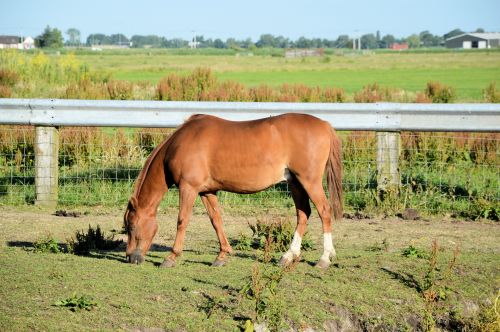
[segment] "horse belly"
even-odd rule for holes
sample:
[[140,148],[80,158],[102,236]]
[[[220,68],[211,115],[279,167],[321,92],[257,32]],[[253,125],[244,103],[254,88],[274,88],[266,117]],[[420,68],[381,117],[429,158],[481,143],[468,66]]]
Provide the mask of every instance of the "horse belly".
[[240,193],[255,193],[266,189],[275,184],[289,179],[290,173],[284,164],[277,167],[268,167],[264,166],[256,167],[238,167],[226,172],[220,176],[216,177],[216,181],[221,185],[222,190]]

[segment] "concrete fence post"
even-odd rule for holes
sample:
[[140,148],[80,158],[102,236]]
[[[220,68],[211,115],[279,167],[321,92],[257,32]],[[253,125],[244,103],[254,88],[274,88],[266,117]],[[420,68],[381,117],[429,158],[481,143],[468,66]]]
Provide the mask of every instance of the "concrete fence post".
[[52,127],[37,126],[35,129],[35,182],[36,204],[44,206],[52,207],[56,206],[58,198],[58,161],[59,139],[59,132],[58,128]]
[[399,168],[399,159],[401,151],[401,138],[399,132],[377,132],[377,188],[379,192],[390,192],[395,193],[399,192],[401,182]]

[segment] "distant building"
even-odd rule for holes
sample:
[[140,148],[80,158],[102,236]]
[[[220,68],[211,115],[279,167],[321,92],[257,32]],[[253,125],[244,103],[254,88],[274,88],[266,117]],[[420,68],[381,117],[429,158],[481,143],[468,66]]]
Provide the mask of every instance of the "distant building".
[[394,43],[389,46],[389,49],[394,50],[408,50],[409,48],[409,44],[405,42],[401,43]]
[[287,58],[308,57],[319,57],[324,55],[324,49],[320,48],[318,49],[290,49],[285,51],[285,57]]
[[35,43],[33,38],[31,37],[27,37],[23,39],[22,37],[14,36],[0,36],[0,49],[31,49],[35,48]]
[[466,33],[460,35],[449,38],[445,40],[445,46],[448,48],[479,49],[496,48],[500,47],[500,33]]

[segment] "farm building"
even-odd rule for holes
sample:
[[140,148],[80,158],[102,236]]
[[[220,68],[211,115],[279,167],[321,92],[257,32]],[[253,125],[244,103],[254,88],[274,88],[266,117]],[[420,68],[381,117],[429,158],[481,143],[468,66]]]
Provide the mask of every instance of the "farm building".
[[500,33],[466,33],[461,35],[460,35],[446,39],[445,44],[446,48],[460,48],[467,49],[476,48],[480,49],[491,48],[496,48],[500,47]]
[[0,36],[0,49],[5,49],[9,48],[12,49],[31,49],[35,48],[35,43],[33,38],[31,37],[27,37],[23,39],[22,37],[14,36]]
[[405,50],[409,49],[409,47],[408,43],[404,42],[405,43],[395,43],[391,44],[389,48],[393,50]]

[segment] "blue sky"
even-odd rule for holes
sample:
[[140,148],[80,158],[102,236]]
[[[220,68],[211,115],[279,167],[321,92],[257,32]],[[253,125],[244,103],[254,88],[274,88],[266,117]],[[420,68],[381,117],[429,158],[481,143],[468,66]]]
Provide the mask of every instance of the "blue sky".
[[194,32],[207,38],[220,38],[225,39],[232,37],[239,39],[252,38],[255,42],[261,34],[268,33],[285,36],[294,40],[302,36],[335,39],[341,34],[353,35],[357,34],[374,33],[379,29],[382,35],[391,34],[401,38],[427,29],[434,34],[441,35],[455,28],[459,28],[465,31],[473,31],[479,27],[492,32],[500,32],[500,0],[477,0],[473,1],[455,0],[329,0],[255,0],[249,1],[227,0],[183,0],[179,1],[159,0],[87,0],[83,1],[73,0],[0,0],[0,34],[29,35],[34,37],[40,34],[47,25],[60,29],[63,33],[69,28],[76,28],[80,30],[84,41],[87,35],[93,33],[123,33],[129,37],[135,34],[154,34],[171,38],[190,39]]

